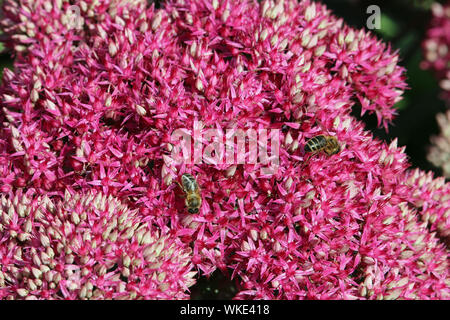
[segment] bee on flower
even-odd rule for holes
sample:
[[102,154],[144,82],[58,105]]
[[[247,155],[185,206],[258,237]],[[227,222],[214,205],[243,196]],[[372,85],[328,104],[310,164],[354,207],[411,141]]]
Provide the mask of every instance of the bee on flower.
[[330,156],[338,153],[341,149],[339,142],[336,137],[332,136],[319,135],[307,140],[305,146],[305,152],[310,152],[314,154],[323,151]]
[[186,173],[181,176],[181,185],[178,181],[177,183],[185,194],[186,199],[185,200],[185,204],[189,213],[198,213],[201,206],[202,200],[199,186],[197,180],[190,174]]

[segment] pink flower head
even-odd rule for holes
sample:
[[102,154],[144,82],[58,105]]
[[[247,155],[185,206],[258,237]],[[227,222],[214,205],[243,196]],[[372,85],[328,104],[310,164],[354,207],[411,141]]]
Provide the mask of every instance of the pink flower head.
[[432,137],[431,142],[431,146],[429,150],[428,156],[428,160],[436,166],[442,168],[444,177],[450,178],[450,110],[445,113],[441,113],[437,115],[437,121],[439,125],[441,132],[439,136]]
[[435,2],[432,6],[432,12],[433,16],[423,45],[425,59],[422,63],[422,67],[434,71],[440,83],[443,93],[442,95],[444,99],[449,100],[450,98],[450,22],[450,2],[445,5]]
[[[362,112],[373,113],[384,128],[395,117],[394,105],[406,87],[403,67],[398,66],[398,55],[370,33],[348,27],[321,4],[311,1],[190,0],[168,1],[160,10],[141,1],[73,1],[79,7],[83,29],[67,25],[68,3],[52,6],[46,1],[6,1],[4,22],[8,46],[16,51],[15,72],[5,71],[2,88],[0,167],[4,174],[5,192],[36,190],[34,197],[63,197],[65,189],[75,189],[82,199],[94,192],[112,196],[134,213],[131,224],[156,225],[175,252],[184,252],[184,246],[192,245],[192,261],[203,276],[220,268],[239,280],[239,299],[311,299],[448,298],[447,252],[442,240],[446,233],[448,204],[440,199],[448,195],[448,185],[420,172],[412,174],[403,148],[376,140],[351,113],[353,104],[360,103]],[[211,129],[226,134],[227,130],[263,130],[279,132],[279,164],[274,173],[264,174],[264,163],[176,163],[170,153],[181,144],[170,135],[177,130],[205,133]],[[162,271],[166,265],[176,271],[143,282],[127,284],[125,297],[185,296],[184,291],[192,282],[187,253],[179,254],[180,261],[167,259],[159,267]],[[188,214],[176,182],[185,171],[194,175],[201,189],[202,205],[198,214]],[[117,292],[105,275],[119,276],[119,289],[123,269],[119,258],[116,267],[99,256],[88,256],[104,273],[97,297],[114,297]],[[319,135],[331,135],[338,140],[342,150],[334,155],[304,153],[306,140]],[[129,239],[110,251],[110,236],[121,238],[107,224],[98,228],[109,235],[98,243],[112,258],[122,251],[144,256],[146,248]],[[30,292],[18,270],[12,270],[6,283],[26,296]],[[62,219],[59,213],[47,209],[44,219]],[[156,271],[139,264],[134,271],[138,274]],[[47,200],[65,213],[65,201]],[[170,285],[164,291],[154,281]],[[80,228],[71,220],[69,230]],[[0,247],[9,254],[9,243]],[[109,221],[120,215],[113,210]],[[43,250],[38,242],[32,248]],[[277,148],[271,144],[269,154]],[[8,288],[6,296],[15,294]],[[90,205],[86,211],[96,212]]]
[[141,222],[135,210],[131,210],[115,198],[95,192],[80,194],[67,191],[63,199],[54,201],[45,196],[36,196],[31,189],[25,194],[20,191],[1,196],[0,213],[0,298],[13,299],[180,299],[188,297],[186,291],[194,282],[189,248],[181,244],[172,237],[161,234],[147,223]]
[[[423,68],[433,70],[440,82],[439,84],[443,91],[442,96],[446,103],[450,102],[450,54],[449,50],[450,46],[450,3],[443,5],[437,2],[432,5],[432,11],[433,15],[427,35],[427,37],[423,44],[425,59],[422,63]],[[449,113],[445,114],[438,114],[437,119],[441,131],[440,135],[432,138],[431,145],[427,159],[437,167],[441,168],[445,177],[450,177],[450,144],[449,117]]]

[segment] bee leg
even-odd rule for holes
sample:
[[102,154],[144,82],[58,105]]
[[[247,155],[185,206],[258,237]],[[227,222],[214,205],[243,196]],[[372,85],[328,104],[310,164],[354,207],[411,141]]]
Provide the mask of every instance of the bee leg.
[[183,192],[183,195],[179,195],[182,197],[185,197],[185,190],[181,184],[177,181],[175,181],[175,182]]
[[315,151],[305,154],[306,160],[305,158],[304,164],[305,166],[308,165],[312,157],[318,153],[318,151]]

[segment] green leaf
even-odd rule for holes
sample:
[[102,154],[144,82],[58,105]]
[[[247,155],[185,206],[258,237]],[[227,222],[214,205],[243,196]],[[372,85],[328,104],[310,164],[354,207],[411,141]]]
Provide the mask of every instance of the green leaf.
[[392,38],[398,35],[400,28],[397,22],[387,15],[382,13],[381,16],[381,29],[377,30],[383,37]]

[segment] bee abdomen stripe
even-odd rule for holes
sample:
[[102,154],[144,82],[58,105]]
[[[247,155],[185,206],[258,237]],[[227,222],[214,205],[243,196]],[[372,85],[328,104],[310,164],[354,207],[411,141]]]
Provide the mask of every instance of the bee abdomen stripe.
[[308,140],[305,147],[305,151],[309,152],[311,151],[315,151],[325,146],[326,141],[324,137],[322,136],[317,136]]

